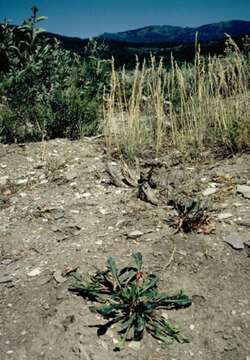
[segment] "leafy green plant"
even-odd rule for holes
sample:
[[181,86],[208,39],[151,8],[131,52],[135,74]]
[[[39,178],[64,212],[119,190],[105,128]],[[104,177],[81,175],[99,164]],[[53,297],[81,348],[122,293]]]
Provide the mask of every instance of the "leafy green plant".
[[115,350],[121,350],[128,339],[141,340],[145,330],[150,333],[153,337],[165,343],[169,343],[175,340],[182,343],[189,341],[180,335],[178,330],[165,318],[156,311],[162,309],[177,309],[190,306],[191,302],[190,298],[181,291],[175,295],[170,296],[169,294],[159,292],[158,288],[159,278],[153,274],[145,275],[142,270],[143,260],[141,253],[137,252],[132,254],[134,265],[128,265],[119,270],[113,258],[109,257],[107,261],[107,268],[103,271],[97,270],[95,275],[91,276],[88,280],[83,279],[79,273],[73,273],[74,282],[69,289],[96,303],[89,309],[101,315],[108,320],[105,324],[98,326],[98,335],[104,335],[109,327],[117,323],[122,324],[119,333],[121,335],[119,343]]
[[79,138],[83,135],[95,135],[99,127],[99,123],[102,113],[102,100],[104,87],[108,88],[110,80],[111,61],[102,59],[98,58],[104,49],[102,45],[99,50],[99,44],[90,44],[85,58],[65,50],[56,39],[46,38],[46,34],[40,26],[40,22],[47,19],[43,16],[38,16],[38,8],[33,6],[31,17],[23,22],[22,26],[13,26],[7,23],[0,26],[0,105],[4,97],[4,107],[0,107],[0,141],[7,142],[17,142],[32,141],[62,137],[73,139]]
[[176,232],[182,231],[186,233],[193,231],[198,231],[205,232],[209,231],[214,228],[208,225],[211,225],[211,219],[208,214],[206,206],[201,206],[201,202],[195,200],[185,203],[181,203],[173,201],[170,202],[169,205],[173,206],[177,214],[174,218],[170,220],[171,225],[176,226]]

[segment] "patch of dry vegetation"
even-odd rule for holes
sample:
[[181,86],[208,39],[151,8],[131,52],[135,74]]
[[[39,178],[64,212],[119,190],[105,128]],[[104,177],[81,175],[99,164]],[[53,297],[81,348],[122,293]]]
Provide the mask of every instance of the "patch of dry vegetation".
[[115,151],[131,157],[150,151],[156,154],[169,147],[174,147],[182,151],[187,151],[195,149],[199,152],[207,148],[217,149],[222,148],[229,152],[241,151],[250,147],[250,122],[249,118],[250,108],[250,60],[246,45],[246,52],[242,54],[232,39],[228,37],[225,56],[204,57],[200,55],[200,49],[197,44],[194,64],[190,64],[180,67],[173,58],[169,71],[163,65],[163,61],[157,62],[155,58],[151,57],[151,64],[143,63],[137,65],[133,72],[124,70],[119,72],[113,64],[110,89],[104,95],[104,115],[103,126],[107,147],[111,152]]

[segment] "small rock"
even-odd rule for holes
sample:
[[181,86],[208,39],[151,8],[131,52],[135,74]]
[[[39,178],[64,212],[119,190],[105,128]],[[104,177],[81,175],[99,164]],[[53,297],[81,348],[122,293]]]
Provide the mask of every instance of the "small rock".
[[106,215],[108,212],[106,209],[100,208],[99,210],[101,214]]
[[233,233],[224,238],[224,242],[225,242],[232,246],[234,249],[239,250],[243,250],[244,248],[244,243],[241,237],[238,233]]
[[202,192],[202,195],[206,197],[207,196],[213,195],[213,194],[217,192],[217,189],[213,187],[209,188],[208,188]]
[[18,179],[15,181],[15,185],[27,185],[28,181],[28,178],[23,178],[25,179]]
[[194,330],[195,326],[194,324],[191,324],[189,328],[191,329],[189,330]]
[[14,351],[13,350],[9,350],[5,353],[9,355],[10,355],[14,353]]
[[138,230],[135,230],[127,234],[128,238],[135,239],[142,236],[143,234],[144,233]]
[[238,193],[242,194],[245,198],[250,199],[250,186],[242,185],[238,185],[237,188],[237,193]]
[[102,240],[98,240],[94,243],[97,245],[102,245],[103,243],[103,241]]
[[183,256],[187,256],[187,252],[184,250],[179,250],[178,253],[179,254]]
[[69,172],[65,174],[65,179],[69,182],[70,182],[75,179],[77,178],[77,174],[73,172]]
[[65,282],[67,280],[66,278],[62,276],[62,272],[60,270],[56,270],[53,275],[54,278],[56,282],[60,284],[61,283]]
[[11,205],[15,205],[18,201],[18,198],[17,197],[13,197],[9,200]]
[[40,268],[36,268],[34,269],[27,274],[27,275],[31,277],[36,277],[34,276],[40,275],[41,271]]
[[205,254],[199,251],[195,253],[195,256],[199,258],[203,258],[204,255]]
[[0,186],[4,186],[7,185],[9,178],[8,176],[2,176],[4,177],[0,177]]
[[136,351],[139,351],[141,347],[141,343],[138,341],[130,341],[128,347]]
[[78,214],[81,212],[79,210],[73,209],[69,211],[73,214]]
[[242,203],[239,203],[237,202],[232,205],[235,207],[241,207],[242,205]]
[[85,192],[87,193],[83,193],[82,196],[83,198],[87,198],[91,197],[91,193],[89,192]]
[[119,340],[115,338],[112,339],[114,344],[115,345],[119,344]]
[[8,275],[2,275],[4,276],[0,276],[0,284],[5,284],[12,283],[13,281],[12,277]]
[[218,215],[218,219],[220,220],[224,220],[232,217],[234,215],[230,213],[222,213]]
[[210,187],[215,188],[217,187],[218,183],[212,182],[210,182],[209,185]]

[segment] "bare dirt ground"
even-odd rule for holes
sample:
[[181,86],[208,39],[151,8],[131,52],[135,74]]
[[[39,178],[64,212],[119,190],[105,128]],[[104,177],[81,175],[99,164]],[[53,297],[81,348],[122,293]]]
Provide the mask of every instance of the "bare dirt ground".
[[[107,359],[176,360],[250,360],[250,259],[249,255],[250,239],[250,199],[236,192],[237,185],[250,185],[250,155],[243,155],[221,160],[207,160],[203,162],[182,164],[176,157],[160,159],[155,169],[155,176],[158,183],[156,194],[161,199],[157,207],[137,199],[134,190],[129,187],[120,188],[108,184],[108,179],[105,169],[105,155],[99,143],[86,139],[78,142],[59,140],[47,142],[44,150],[42,144],[10,145],[0,145],[0,340],[0,360],[91,360]],[[60,275],[65,268],[79,266],[79,272],[85,275],[95,270],[95,266],[104,267],[107,256],[112,255],[121,264],[128,261],[132,251],[139,251],[144,255],[145,269],[160,276],[162,289],[172,294],[181,289],[193,299],[192,307],[177,311],[169,311],[169,317],[191,341],[188,345],[175,343],[167,347],[146,335],[141,343],[130,343],[121,353],[113,352],[116,333],[113,328],[103,337],[97,338],[96,329],[87,325],[100,324],[103,320],[90,312],[86,301],[68,291],[71,279]],[[211,234],[176,234],[165,220],[173,214],[173,210],[166,206],[169,199],[177,193],[182,199],[199,197],[207,190],[216,229]],[[237,241],[240,248],[244,242],[244,249],[236,250],[223,240]],[[136,230],[142,233],[140,237],[132,239],[127,235]]]

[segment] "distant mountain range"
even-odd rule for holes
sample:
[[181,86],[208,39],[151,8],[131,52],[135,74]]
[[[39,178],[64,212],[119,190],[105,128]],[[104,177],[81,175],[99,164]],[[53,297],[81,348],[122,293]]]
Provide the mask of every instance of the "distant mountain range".
[[[110,58],[112,55],[116,60],[116,64],[121,65],[125,64],[134,66],[137,55],[140,60],[150,57],[152,54],[158,58],[163,57],[166,63],[169,63],[172,55],[176,60],[183,61],[193,61],[194,55],[194,43],[197,32],[198,40],[201,44],[201,54],[208,55],[223,54],[225,49],[225,33],[234,38],[240,48],[243,48],[242,38],[246,35],[250,35],[250,21],[232,20],[233,21],[222,22],[205,25],[195,28],[164,25],[148,26],[143,28],[115,33],[105,33],[94,38],[99,42],[105,42],[108,46],[107,52],[101,54],[105,58]],[[84,56],[84,49],[89,40],[76,37],[70,37],[48,32],[46,32],[40,35],[49,38],[57,38],[60,42],[62,47],[66,49],[80,54]]]
[[131,43],[143,43],[147,44],[166,43],[171,43],[180,44],[194,42],[195,40],[196,33],[198,33],[198,40],[202,42],[218,40],[225,38],[225,33],[226,33],[233,37],[237,37],[250,34],[250,21],[234,20],[209,24],[201,26],[195,28],[164,25],[149,26],[133,30],[115,33],[104,33],[97,38],[112,41],[119,41]]

